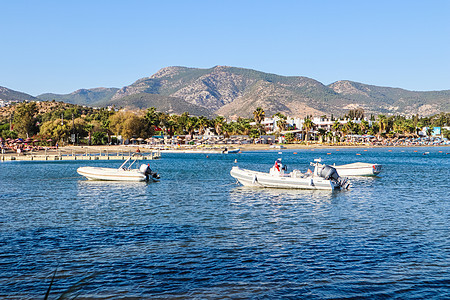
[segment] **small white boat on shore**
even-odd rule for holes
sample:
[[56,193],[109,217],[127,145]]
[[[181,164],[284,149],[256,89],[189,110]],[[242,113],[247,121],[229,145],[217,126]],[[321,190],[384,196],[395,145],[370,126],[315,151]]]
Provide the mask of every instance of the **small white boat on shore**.
[[268,173],[244,169],[242,169],[237,166],[233,166],[230,172],[231,176],[239,181],[242,185],[252,187],[274,188],[297,189],[327,190],[348,189],[349,184],[346,178],[340,177],[334,168],[329,166],[318,168],[319,163],[317,162],[313,164],[315,167],[314,172],[302,173],[298,170],[294,170],[289,173],[284,173],[288,168],[281,166],[281,159],[278,159]]
[[[376,176],[381,172],[382,166],[383,165],[369,163],[355,162],[357,163],[353,163],[344,165],[337,165],[333,164],[332,167],[335,168],[340,176]],[[322,167],[326,165],[320,164],[319,167]]]
[[164,149],[160,150],[160,152],[165,153],[197,153],[206,154],[232,154],[241,152],[240,148],[230,148],[232,149],[225,148],[221,149],[219,148],[213,149],[215,148],[198,148],[190,149],[179,148],[175,149]]
[[77,173],[85,177],[89,180],[96,180],[119,181],[131,181],[136,182],[153,180],[151,181],[158,181],[159,175],[151,170],[149,164],[142,164],[139,169],[132,167],[136,161],[135,153],[127,159],[119,168],[89,167],[81,167],[77,169]]
[[274,145],[272,145],[268,148],[275,149],[286,149],[286,147],[282,145],[276,144]]

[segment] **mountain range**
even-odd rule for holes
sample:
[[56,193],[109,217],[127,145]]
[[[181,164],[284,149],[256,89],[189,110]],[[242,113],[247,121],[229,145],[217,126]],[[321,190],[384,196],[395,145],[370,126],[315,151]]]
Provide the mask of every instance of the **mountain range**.
[[180,67],[166,67],[149,77],[139,79],[130,85],[120,88],[105,88],[81,89],[69,94],[42,94],[35,97],[0,87],[0,98],[7,100],[18,96],[17,100],[53,100],[88,106],[113,106],[134,109],[143,109],[154,106],[160,111],[180,114],[187,111],[192,115],[202,115],[210,117],[220,115],[232,118],[243,117],[251,117],[254,110],[258,107],[263,107],[267,117],[279,112],[289,116],[303,117],[307,115],[344,115],[349,109],[362,108],[368,114],[393,114],[429,116],[437,113],[450,111],[450,90],[422,92],[388,87],[382,87],[344,80],[325,85],[311,78],[299,76],[282,76],[249,69],[223,66],[217,66],[207,69]]

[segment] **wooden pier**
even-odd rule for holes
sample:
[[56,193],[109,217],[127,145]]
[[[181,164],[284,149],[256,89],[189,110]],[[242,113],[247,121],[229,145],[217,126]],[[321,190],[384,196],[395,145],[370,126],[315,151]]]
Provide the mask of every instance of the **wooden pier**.
[[[0,154],[0,161],[63,161],[86,160],[125,160],[135,153],[131,151],[119,151],[109,152],[105,150],[97,152],[90,152],[86,149],[85,153],[77,153],[73,151],[71,153],[67,153],[67,151],[56,151],[56,153],[47,153],[47,150],[43,153],[10,154]],[[146,152],[140,153],[141,155],[134,157],[138,160],[151,160],[158,159],[162,156],[159,150],[152,151],[150,152]]]

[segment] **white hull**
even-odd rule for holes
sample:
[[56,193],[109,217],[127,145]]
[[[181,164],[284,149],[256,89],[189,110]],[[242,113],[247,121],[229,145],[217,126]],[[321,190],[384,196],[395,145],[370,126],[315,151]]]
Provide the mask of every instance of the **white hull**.
[[378,175],[381,171],[382,166],[378,164],[374,164],[357,162],[358,163],[354,163],[345,165],[337,165],[339,166],[334,165],[331,167],[334,167],[337,171],[340,176],[374,176]]
[[277,176],[266,173],[243,169],[235,166],[230,170],[230,175],[239,181],[242,185],[252,187],[276,188],[293,189],[327,190],[340,189],[340,185],[330,180],[325,180],[324,178],[310,175],[304,178],[298,177],[292,177],[289,175],[281,176]]
[[141,181],[146,181],[148,177],[137,169],[128,170],[120,169],[109,168],[95,167],[81,167],[77,169],[78,174],[84,176],[90,180],[98,180],[121,181],[134,181],[132,182]]

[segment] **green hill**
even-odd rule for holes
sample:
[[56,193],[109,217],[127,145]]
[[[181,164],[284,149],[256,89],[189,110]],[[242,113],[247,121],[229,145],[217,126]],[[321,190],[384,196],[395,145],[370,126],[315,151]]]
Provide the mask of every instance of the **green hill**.
[[119,89],[117,88],[96,88],[92,89],[81,89],[74,92],[70,94],[55,94],[49,93],[38,95],[37,98],[46,101],[50,101],[54,100],[73,104],[84,105],[96,106],[107,105],[111,98]]
[[145,109],[151,107],[156,107],[158,111],[168,113],[181,114],[184,112],[189,112],[190,115],[197,116],[203,116],[210,117],[214,116],[214,113],[202,107],[196,105],[190,104],[178,98],[152,94],[143,93],[139,93],[121,98],[117,100],[113,100],[109,102],[109,105],[114,105],[117,107],[122,107],[130,109]]

